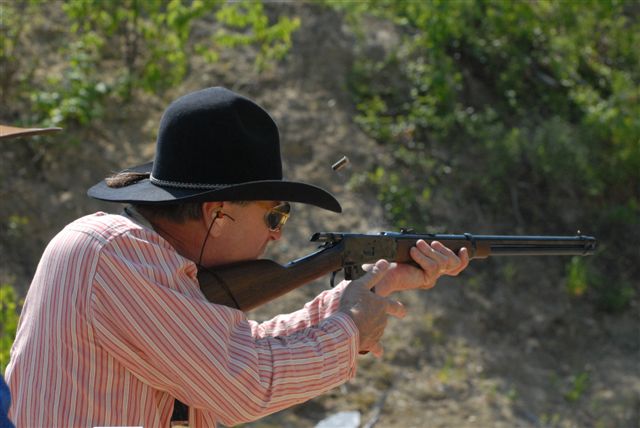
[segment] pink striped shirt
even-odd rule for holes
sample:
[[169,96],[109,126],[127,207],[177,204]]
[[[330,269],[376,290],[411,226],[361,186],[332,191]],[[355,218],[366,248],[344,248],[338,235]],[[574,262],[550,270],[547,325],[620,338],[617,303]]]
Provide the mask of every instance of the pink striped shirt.
[[260,324],[248,320],[241,311],[207,302],[199,289],[194,263],[182,257],[159,235],[122,216],[97,213],[72,222],[51,241],[43,255],[26,299],[6,375],[12,394],[11,418],[18,427],[77,427],[128,425],[155,427],[169,426],[175,397],[190,406],[189,421],[191,426],[215,426],[216,422],[231,425],[253,420],[316,396],[352,378],[355,374],[358,338],[358,332],[351,318],[337,310],[343,286],[323,292],[301,310]]

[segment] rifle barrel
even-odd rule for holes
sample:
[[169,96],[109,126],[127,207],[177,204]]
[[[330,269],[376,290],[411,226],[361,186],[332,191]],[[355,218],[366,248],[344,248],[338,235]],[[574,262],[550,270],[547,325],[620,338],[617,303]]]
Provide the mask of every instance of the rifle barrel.
[[489,245],[492,256],[517,256],[540,255],[591,255],[595,252],[596,246],[596,239],[589,236],[580,235],[576,236],[513,236],[509,237],[501,236],[475,236],[477,242],[485,242]]
[[596,238],[584,235],[569,236],[511,235],[476,235],[468,233],[462,234],[422,234],[387,232],[383,232],[384,235],[400,239],[423,239],[429,241],[440,241],[447,246],[447,241],[466,242],[465,246],[472,248],[482,255],[503,256],[578,255],[585,256],[594,254],[597,246]]

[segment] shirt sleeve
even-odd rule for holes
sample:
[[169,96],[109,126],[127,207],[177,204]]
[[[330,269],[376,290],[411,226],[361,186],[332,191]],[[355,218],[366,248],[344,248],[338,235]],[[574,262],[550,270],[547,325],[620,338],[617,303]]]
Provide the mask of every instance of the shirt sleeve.
[[250,321],[254,337],[261,337],[287,335],[318,324],[338,311],[341,296],[348,282],[343,281],[331,290],[325,290],[301,309],[295,312],[284,315],[279,315],[268,321],[260,323],[254,321]]
[[330,292],[314,300],[297,315],[305,322],[292,322],[284,317],[264,327],[264,331],[287,333],[279,335],[254,335],[256,325],[249,322],[241,311],[207,302],[199,293],[184,293],[189,289],[198,289],[194,266],[165,246],[125,235],[112,240],[100,253],[92,284],[90,317],[97,343],[116,360],[144,382],[171,394],[188,405],[215,412],[223,424],[232,425],[253,420],[309,399],[341,384],[354,376],[357,353],[358,331],[350,317],[335,311],[335,296]]

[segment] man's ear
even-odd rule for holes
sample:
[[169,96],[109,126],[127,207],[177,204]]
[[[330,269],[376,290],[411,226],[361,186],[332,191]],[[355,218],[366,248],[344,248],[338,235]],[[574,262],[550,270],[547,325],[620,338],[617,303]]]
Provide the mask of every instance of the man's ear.
[[224,202],[218,201],[212,202],[206,202],[202,204],[202,220],[204,227],[214,236],[218,236],[220,229],[217,224],[211,224],[216,222],[216,220],[224,218],[223,212]]

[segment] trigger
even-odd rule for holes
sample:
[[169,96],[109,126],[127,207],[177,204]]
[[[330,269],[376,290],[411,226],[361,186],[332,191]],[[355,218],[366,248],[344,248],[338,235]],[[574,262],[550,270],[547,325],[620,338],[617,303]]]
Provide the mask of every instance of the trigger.
[[337,270],[333,272],[331,276],[330,283],[331,288],[333,288],[335,285],[335,280],[336,276],[339,271],[340,270]]

